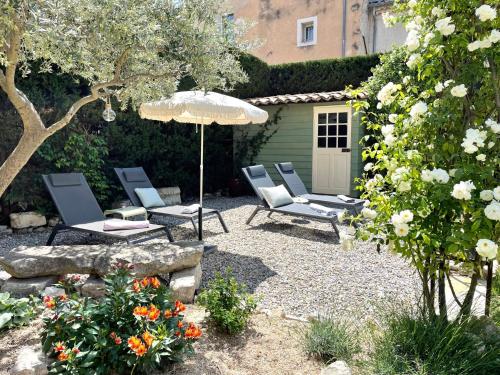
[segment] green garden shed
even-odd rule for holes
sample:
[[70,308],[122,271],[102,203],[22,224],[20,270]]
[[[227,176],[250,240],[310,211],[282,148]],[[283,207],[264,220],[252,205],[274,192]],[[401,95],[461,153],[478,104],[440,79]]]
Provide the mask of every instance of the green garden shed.
[[[268,111],[270,120],[278,110],[280,119],[269,127],[268,133],[273,135],[262,147],[254,160],[255,164],[263,164],[276,183],[283,183],[273,165],[274,163],[291,161],[310,192],[321,194],[341,194],[357,196],[355,179],[361,176],[363,166],[359,141],[363,135],[359,115],[355,114],[347,102],[351,99],[345,91],[333,91],[304,94],[280,95],[247,99],[249,103]],[[238,147],[238,137],[246,136],[251,137],[259,131],[258,124],[235,130],[235,147]]]

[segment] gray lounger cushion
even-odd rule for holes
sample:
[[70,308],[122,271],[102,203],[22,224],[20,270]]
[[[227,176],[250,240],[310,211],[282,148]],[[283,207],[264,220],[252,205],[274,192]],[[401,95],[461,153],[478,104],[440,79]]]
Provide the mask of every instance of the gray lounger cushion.
[[59,173],[55,174],[50,174],[49,176],[51,184],[56,187],[59,186],[76,186],[81,185],[82,181],[81,180],[81,175],[77,173]]
[[141,168],[132,168],[128,170],[124,170],[123,173],[125,177],[128,182],[137,182],[146,181],[147,177],[143,169]]
[[278,165],[282,172],[287,173],[292,173],[294,172],[294,168],[292,163],[290,162],[285,162],[283,163],[279,163]]

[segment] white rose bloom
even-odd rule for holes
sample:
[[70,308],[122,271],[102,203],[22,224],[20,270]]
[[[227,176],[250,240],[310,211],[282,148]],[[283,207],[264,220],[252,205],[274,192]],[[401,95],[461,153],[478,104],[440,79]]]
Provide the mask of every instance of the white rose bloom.
[[343,210],[339,213],[338,212],[337,218],[339,222],[339,223],[343,223],[345,219],[346,219],[348,215],[348,211],[345,209]]
[[407,68],[414,69],[422,60],[422,58],[420,54],[418,53],[416,53],[411,55],[406,63],[406,65],[409,67]]
[[450,177],[454,177],[456,173],[457,169],[450,169],[448,172],[448,173]]
[[377,216],[377,215],[376,211],[366,207],[364,208],[363,208],[361,212],[362,216],[368,219],[370,219],[372,220],[376,218]]
[[496,17],[497,13],[496,9],[488,5],[484,4],[479,7],[475,10],[475,15],[483,22],[490,20],[494,20]]
[[492,190],[484,190],[480,192],[480,199],[484,201],[489,201],[493,200],[494,196],[494,194]]
[[409,181],[401,181],[398,186],[397,189],[399,192],[405,192],[411,190],[411,182]]
[[461,145],[466,153],[471,154],[477,151],[479,147],[484,147],[484,142],[487,137],[487,132],[476,129],[468,128],[466,134]]
[[391,223],[394,225],[396,225],[404,223],[404,221],[400,214],[393,214],[391,217]]
[[452,22],[452,21],[451,17],[446,17],[437,21],[436,20],[435,26],[438,31],[444,36],[447,36],[452,34],[455,30],[455,26]]
[[401,214],[399,214],[402,219],[403,223],[408,223],[412,221],[414,216],[412,212],[409,210],[404,210],[399,213]]
[[467,95],[467,89],[464,84],[462,84],[460,85],[454,86],[450,91],[453,96],[458,97],[463,97]]
[[410,83],[411,79],[411,77],[409,76],[405,76],[403,79],[403,84],[408,85],[406,84]]
[[456,82],[452,79],[448,80],[444,82],[444,87],[448,87],[450,84]]
[[364,167],[364,171],[369,171],[373,168],[374,164],[370,162],[371,163],[367,163]]
[[393,146],[396,140],[396,139],[391,133],[384,138],[384,143],[389,147]]
[[496,201],[492,201],[489,205],[485,207],[484,211],[485,215],[488,219],[496,221],[500,221],[500,203]]
[[436,17],[440,17],[444,16],[446,12],[442,9],[439,7],[433,7],[431,11],[431,14]]
[[388,118],[391,123],[395,123],[397,121],[398,117],[398,115],[396,114],[389,114]]
[[477,40],[473,42],[472,42],[467,45],[467,47],[470,52],[472,52],[480,48],[481,48],[481,42]]
[[414,8],[417,4],[417,0],[410,0],[408,1],[408,5],[410,8]]
[[486,155],[484,154],[480,154],[476,156],[476,160],[481,161],[485,161],[486,159]]
[[435,36],[435,34],[431,32],[427,33],[424,37],[424,46],[427,46],[430,42]]
[[382,103],[382,107],[384,105],[390,104],[394,101],[395,97],[394,95],[400,88],[401,90],[401,86],[393,83],[394,82],[390,82],[383,86],[377,95],[377,99]]
[[495,259],[497,254],[498,249],[498,245],[493,242],[493,241],[486,239],[479,239],[476,245],[476,252],[482,257],[491,260],[491,259]]
[[464,152],[470,154],[474,153],[474,152],[478,151],[478,147],[476,146],[471,142],[464,140],[465,141],[461,144],[464,149]]
[[470,181],[462,181],[459,183],[454,185],[453,190],[451,194],[454,198],[461,200],[470,200],[471,198],[471,191],[475,189],[475,187],[473,183],[469,180]]
[[395,128],[394,125],[392,125],[388,124],[390,125],[385,125],[381,127],[381,131],[382,135],[386,136],[394,134],[393,133]]
[[438,93],[442,92],[444,88],[444,85],[440,82],[438,82],[435,86],[435,92]]
[[422,101],[419,101],[413,105],[410,111],[410,116],[414,119],[420,118],[423,115],[427,112],[428,108],[426,103]]
[[409,228],[408,224],[404,223],[400,224],[395,225],[395,234],[399,237],[404,237],[408,234],[409,230]]
[[429,170],[426,169],[421,172],[421,177],[424,182],[432,182],[433,180],[433,176],[430,170]]
[[493,147],[494,147],[495,143],[496,142],[490,141],[487,146],[489,150],[490,149]]
[[411,30],[408,34],[406,39],[406,43],[405,43],[409,51],[414,51],[418,49],[420,45],[418,31],[414,30]]
[[496,43],[500,41],[500,31],[496,29],[493,29],[490,34],[489,38],[488,38],[491,43]]
[[496,134],[500,132],[500,124],[495,121],[492,119],[487,119],[485,122],[486,125],[490,128],[492,132]]
[[494,198],[495,200],[500,201],[500,186],[498,186],[493,190]]
[[439,183],[444,184],[448,182],[450,178],[448,174],[445,170],[439,168],[437,169],[433,169],[431,173],[433,180],[434,180]]

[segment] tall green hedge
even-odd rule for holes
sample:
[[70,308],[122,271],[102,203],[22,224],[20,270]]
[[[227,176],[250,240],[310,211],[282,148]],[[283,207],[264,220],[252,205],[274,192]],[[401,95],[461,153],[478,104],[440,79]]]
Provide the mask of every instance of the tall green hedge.
[[270,66],[270,78],[268,95],[307,93],[342,90],[349,85],[357,87],[371,75],[371,69],[377,65],[379,61],[379,55],[362,56],[335,59],[330,59],[275,65]]

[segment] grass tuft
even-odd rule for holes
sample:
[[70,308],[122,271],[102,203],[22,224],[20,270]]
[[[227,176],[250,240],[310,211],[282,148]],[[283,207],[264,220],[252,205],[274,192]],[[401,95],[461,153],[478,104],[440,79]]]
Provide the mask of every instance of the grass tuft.
[[320,317],[310,322],[309,326],[305,330],[302,335],[303,344],[306,353],[323,361],[329,363],[338,360],[350,361],[354,355],[360,352],[360,346],[357,338],[358,336],[351,324],[346,321],[337,320],[330,316]]

